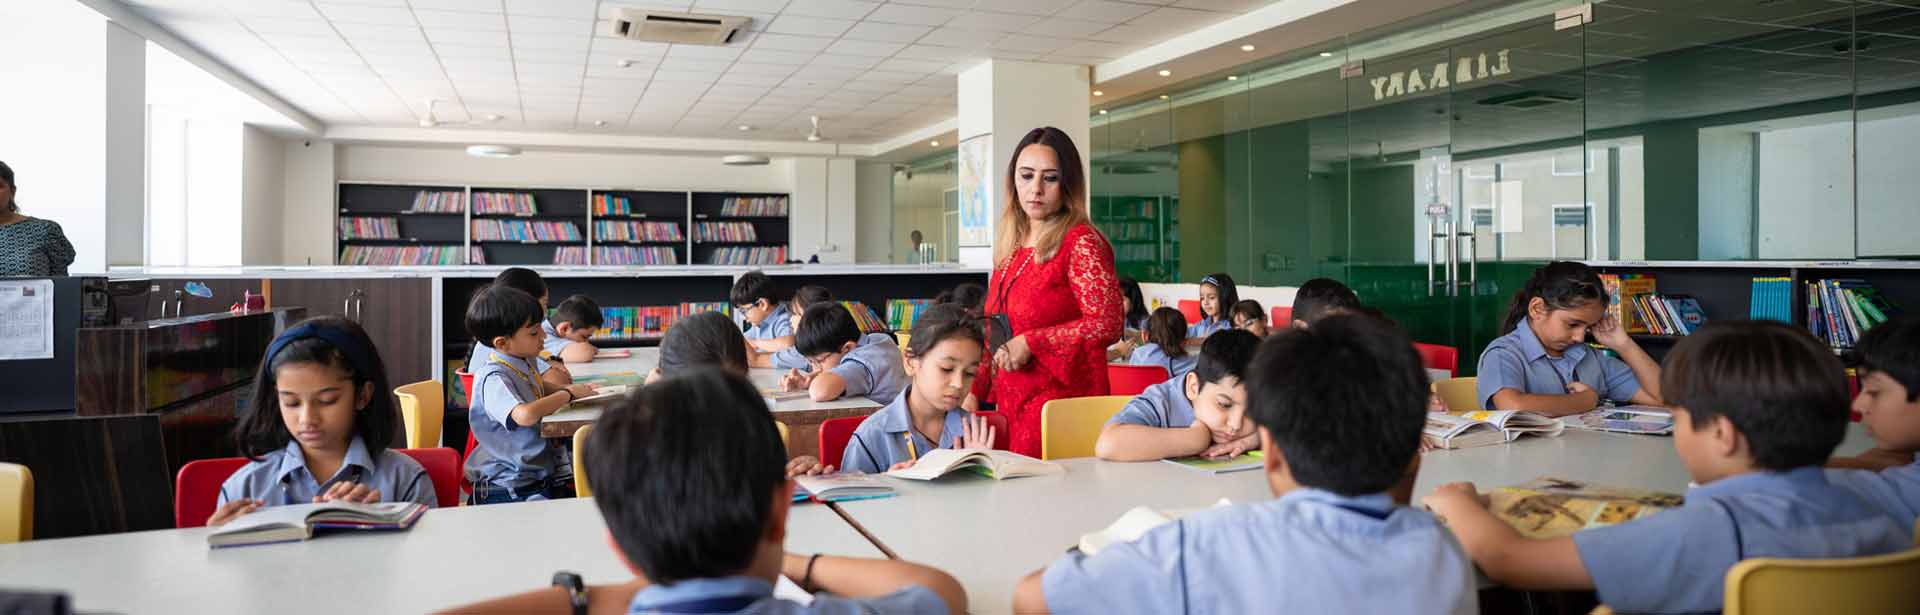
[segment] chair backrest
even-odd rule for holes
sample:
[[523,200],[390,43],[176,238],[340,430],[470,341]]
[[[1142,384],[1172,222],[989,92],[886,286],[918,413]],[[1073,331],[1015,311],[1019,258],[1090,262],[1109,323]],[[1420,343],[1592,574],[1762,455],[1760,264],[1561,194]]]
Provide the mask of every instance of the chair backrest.
[[[467,441],[460,458],[461,463],[463,467],[466,462],[472,455],[477,447],[477,440],[470,426]],[[463,469],[460,474],[459,484],[460,488],[463,493],[472,493],[472,485],[466,476]]]
[[458,506],[461,502],[460,485],[462,474],[459,453],[451,448],[437,447],[398,449],[398,452],[408,456],[422,465],[433,484],[438,507],[445,508]]
[[218,494],[223,483],[235,472],[250,461],[245,457],[231,457],[200,460],[187,463],[180,468],[176,477],[174,509],[176,528],[202,527],[217,507]]
[[1199,301],[1195,299],[1182,299],[1177,302],[1177,307],[1185,317],[1189,324],[1194,324],[1202,321],[1202,315]]
[[817,442],[821,463],[838,466],[843,458],[845,449],[855,430],[866,417],[843,417],[823,421],[819,426]]
[[1453,347],[1415,342],[1414,345],[1421,356],[1424,367],[1428,368],[1445,370],[1454,376],[1458,376],[1458,350]]
[[1829,559],[1752,558],[1739,562],[1726,572],[1724,611],[1727,615],[1765,615],[1795,613],[1920,613],[1920,563],[1920,549],[1910,549],[1896,553],[1864,557]]
[[33,535],[34,487],[32,472],[24,465],[0,462],[0,545],[31,540]]
[[588,479],[588,475],[584,460],[585,443],[591,430],[592,425],[588,424],[575,431],[572,437],[572,460],[575,489],[577,497],[591,497],[592,493]]
[[903,359],[907,358],[909,353],[908,348],[911,338],[911,334],[906,332],[896,332],[895,335],[897,341],[897,345],[901,352]]
[[[776,427],[779,433],[783,446],[790,448],[790,428],[786,423],[779,421],[775,421]],[[822,463],[837,464],[837,460],[832,462],[824,462]]]
[[1047,401],[1042,408],[1042,460],[1093,456],[1097,438],[1105,422],[1120,411],[1132,397],[1126,396],[1095,396],[1091,397],[1064,398]]
[[397,387],[394,392],[399,404],[406,434],[405,441],[407,449],[438,448],[445,414],[444,391],[439,381],[427,380]]
[[1455,378],[1433,382],[1432,387],[1449,411],[1465,411],[1482,410],[1481,405],[1477,392],[1477,378],[1471,377]]
[[1138,395],[1150,386],[1167,381],[1171,376],[1164,366],[1152,365],[1142,366],[1109,364],[1107,368],[1109,380],[1109,395],[1118,395],[1131,396]]
[[1269,331],[1279,331],[1291,328],[1293,317],[1293,309],[1289,306],[1276,306],[1271,308],[1271,314],[1268,323]]
[[456,376],[459,380],[464,392],[465,398],[470,404],[472,399],[473,375],[469,370],[463,368],[456,371]]
[[974,415],[986,418],[995,435],[991,447],[996,450],[1011,450],[1010,445],[1009,422],[1005,415],[996,411],[975,411]]

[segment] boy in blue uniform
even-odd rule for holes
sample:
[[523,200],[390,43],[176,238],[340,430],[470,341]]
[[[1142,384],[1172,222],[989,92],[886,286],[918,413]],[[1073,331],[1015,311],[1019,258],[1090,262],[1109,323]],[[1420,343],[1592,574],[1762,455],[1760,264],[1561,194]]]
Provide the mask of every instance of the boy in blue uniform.
[[478,341],[475,361],[468,367],[474,377],[468,418],[478,445],[465,464],[465,474],[473,486],[473,502],[484,504],[551,498],[568,494],[559,451],[540,435],[541,420],[579,398],[593,394],[592,385],[571,385],[554,389],[540,378],[538,368],[544,335],[538,324],[542,317],[538,301],[525,293],[502,285],[483,290],[469,306],[464,320],[469,333]]
[[543,357],[557,357],[564,363],[585,363],[593,361],[598,350],[589,340],[604,323],[604,317],[598,305],[590,298],[583,295],[573,295],[556,306],[552,316],[542,320],[543,333],[547,336],[543,345]]
[[[537,299],[540,314],[545,315],[549,307],[549,290],[543,278],[536,272],[524,267],[510,267],[498,274],[491,285],[519,290]],[[563,388],[572,383],[570,372],[560,364],[565,360],[554,357],[543,357],[549,359],[536,362],[539,376],[543,383],[550,388]],[[469,372],[486,359],[483,345],[475,342],[467,363]],[[552,333],[543,317],[542,322],[543,332]]]
[[[821,614],[935,614],[967,612],[966,594],[954,578],[936,569],[903,561],[787,553],[783,545],[794,486],[783,474],[787,454],[759,393],[744,378],[717,370],[700,370],[652,384],[607,411],[591,431],[584,459],[611,544],[637,579],[618,585],[583,588],[573,612],[686,613]],[[568,592],[547,589],[453,610],[462,613],[566,612]],[[808,606],[774,597],[774,583],[781,574],[815,595]],[[726,454],[713,454],[717,442],[727,442]]]
[[854,318],[844,305],[831,302],[820,302],[807,307],[795,333],[795,348],[812,363],[814,370],[810,374],[791,369],[782,379],[783,389],[790,391],[807,390],[814,401],[830,401],[846,396],[863,396],[873,399],[892,399],[908,386],[908,378],[904,368],[902,352],[892,337],[884,333],[862,335]]
[[[797,369],[803,371],[811,370],[811,366],[805,357],[796,349],[790,345],[775,352],[762,352],[749,346],[749,366],[757,368]],[[834,298],[829,290],[820,285],[803,285],[795,291],[785,305],[789,332],[797,330],[801,317],[807,306],[820,302],[832,302]]]
[[1674,447],[1697,486],[1688,492],[1683,506],[1634,521],[1550,539],[1527,539],[1490,513],[1470,482],[1444,485],[1423,501],[1449,525],[1487,577],[1515,589],[1596,590],[1604,603],[1621,612],[1718,612],[1722,607],[1726,571],[1747,558],[1838,558],[1889,553],[1909,547],[1909,530],[1827,480],[1821,465],[1843,438],[1848,420],[1847,388],[1838,359],[1805,331],[1778,322],[1718,321],[1685,337],[1667,357],[1660,389],[1673,406]]
[[1341,315],[1315,324],[1313,329],[1278,333],[1262,346],[1248,369],[1248,412],[1258,427],[1267,480],[1277,499],[1200,512],[1151,530],[1135,542],[1115,544],[1090,557],[1074,551],[1024,579],[1015,590],[1014,612],[1107,613],[1478,613],[1473,572],[1460,547],[1432,515],[1394,504],[1386,492],[1415,456],[1424,421],[1427,378],[1409,338],[1388,322]]
[[787,297],[773,280],[761,271],[756,270],[745,273],[736,281],[729,294],[730,302],[748,326],[744,334],[752,352],[773,353],[794,345],[795,327],[789,310]]
[[1228,330],[1209,336],[1200,348],[1197,366],[1191,372],[1147,388],[1107,422],[1094,446],[1097,457],[1119,461],[1144,461],[1186,456],[1231,457],[1259,446],[1252,425],[1245,421],[1245,372],[1261,340],[1247,330]]
[[1361,304],[1355,292],[1341,282],[1327,278],[1315,278],[1305,282],[1296,290],[1291,309],[1291,323],[1275,323],[1278,327],[1307,328],[1322,318],[1336,314],[1360,310]]
[[1833,459],[1828,464],[1828,477],[1831,482],[1854,493],[1900,522],[1911,525],[1920,514],[1920,460],[1915,459],[1915,451],[1920,449],[1920,318],[1900,317],[1870,329],[1863,337],[1857,349],[1860,360],[1861,390],[1853,405],[1866,429],[1876,442],[1876,448],[1858,457]]

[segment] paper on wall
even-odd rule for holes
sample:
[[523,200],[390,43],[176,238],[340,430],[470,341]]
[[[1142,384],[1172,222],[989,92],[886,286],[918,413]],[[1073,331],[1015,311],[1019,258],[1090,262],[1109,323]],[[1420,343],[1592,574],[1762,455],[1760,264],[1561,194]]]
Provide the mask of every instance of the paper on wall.
[[49,279],[29,279],[25,280],[0,280],[0,360],[52,359],[54,355],[53,336],[53,281]]

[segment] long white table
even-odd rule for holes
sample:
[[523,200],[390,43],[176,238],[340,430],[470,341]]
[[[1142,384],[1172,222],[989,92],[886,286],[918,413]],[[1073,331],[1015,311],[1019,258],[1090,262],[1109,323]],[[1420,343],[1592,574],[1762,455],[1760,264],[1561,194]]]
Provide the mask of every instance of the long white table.
[[[0,545],[0,589],[60,590],[69,593],[77,610],[140,613],[260,614],[421,613],[548,585],[553,571],[566,570],[581,573],[588,583],[613,583],[633,578],[608,545],[601,516],[589,498],[431,510],[406,533],[327,534],[310,541],[213,550],[206,547],[207,528],[140,532]],[[796,505],[790,514],[787,547],[794,552],[879,557],[880,553],[825,505]]]

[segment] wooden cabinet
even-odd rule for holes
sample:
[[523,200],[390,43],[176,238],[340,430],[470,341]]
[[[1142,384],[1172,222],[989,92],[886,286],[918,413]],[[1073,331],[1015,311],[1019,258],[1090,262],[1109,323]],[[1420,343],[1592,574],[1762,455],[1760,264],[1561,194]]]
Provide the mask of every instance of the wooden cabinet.
[[309,317],[332,314],[345,316],[359,323],[374,341],[385,365],[390,384],[395,387],[432,378],[435,372],[432,363],[432,278],[415,277],[411,278],[282,278],[269,280],[269,300],[273,306],[304,306]]

